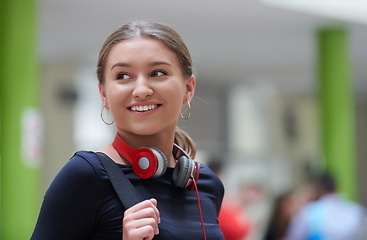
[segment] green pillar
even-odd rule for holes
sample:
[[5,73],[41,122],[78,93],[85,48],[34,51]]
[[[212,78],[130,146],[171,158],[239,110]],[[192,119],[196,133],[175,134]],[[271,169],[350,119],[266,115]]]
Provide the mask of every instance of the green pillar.
[[[37,37],[36,0],[1,0],[0,5],[0,104],[0,155],[1,159],[0,170],[0,182],[1,186],[0,207],[0,239],[8,240],[15,239],[29,239],[34,227],[40,204],[40,196],[39,185],[40,171],[33,161],[37,161],[39,142],[33,140],[39,139],[40,127],[37,117],[37,111],[31,111],[38,107],[38,80]],[[22,147],[24,142],[26,148]]]
[[329,28],[321,29],[318,34],[319,52],[319,78],[321,115],[322,129],[321,127],[322,136],[323,152],[325,159],[326,169],[334,175],[338,182],[340,192],[344,193],[350,198],[355,200],[357,195],[356,192],[356,184],[355,133],[354,98],[350,66],[348,39],[348,32],[343,28],[334,27],[336,28]]

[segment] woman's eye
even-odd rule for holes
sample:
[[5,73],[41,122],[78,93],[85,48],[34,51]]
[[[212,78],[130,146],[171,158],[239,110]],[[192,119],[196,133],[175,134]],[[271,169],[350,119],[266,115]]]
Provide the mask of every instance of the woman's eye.
[[118,73],[116,78],[119,80],[124,80],[129,79],[129,75],[125,73]]
[[124,80],[129,79],[129,75],[125,73],[118,73],[117,75],[117,79],[122,80]]
[[162,76],[167,75],[165,72],[161,71],[155,71],[152,73],[152,77],[158,77]]

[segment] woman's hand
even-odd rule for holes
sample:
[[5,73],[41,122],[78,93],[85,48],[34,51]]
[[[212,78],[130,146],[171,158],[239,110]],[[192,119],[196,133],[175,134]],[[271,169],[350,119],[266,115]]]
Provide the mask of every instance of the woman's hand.
[[126,210],[124,214],[123,225],[123,240],[152,240],[154,236],[159,233],[158,225],[160,222],[160,216],[159,212],[157,208],[157,203],[156,199],[152,199],[141,202]]

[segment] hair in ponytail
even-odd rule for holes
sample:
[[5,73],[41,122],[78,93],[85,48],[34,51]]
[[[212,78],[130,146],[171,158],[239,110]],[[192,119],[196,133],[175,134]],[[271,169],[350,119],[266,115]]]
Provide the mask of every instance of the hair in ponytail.
[[196,145],[192,138],[184,131],[178,127],[176,127],[174,142],[187,152],[192,159],[195,159],[196,153]]

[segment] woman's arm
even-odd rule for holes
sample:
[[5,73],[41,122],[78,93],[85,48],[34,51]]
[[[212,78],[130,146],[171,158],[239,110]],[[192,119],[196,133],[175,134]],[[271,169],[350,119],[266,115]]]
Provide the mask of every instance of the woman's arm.
[[57,175],[46,192],[37,223],[31,239],[34,240],[66,239],[70,240],[75,239],[87,239],[90,235],[96,222],[98,207],[101,197],[98,179],[92,166],[81,157],[74,156],[61,170]]

